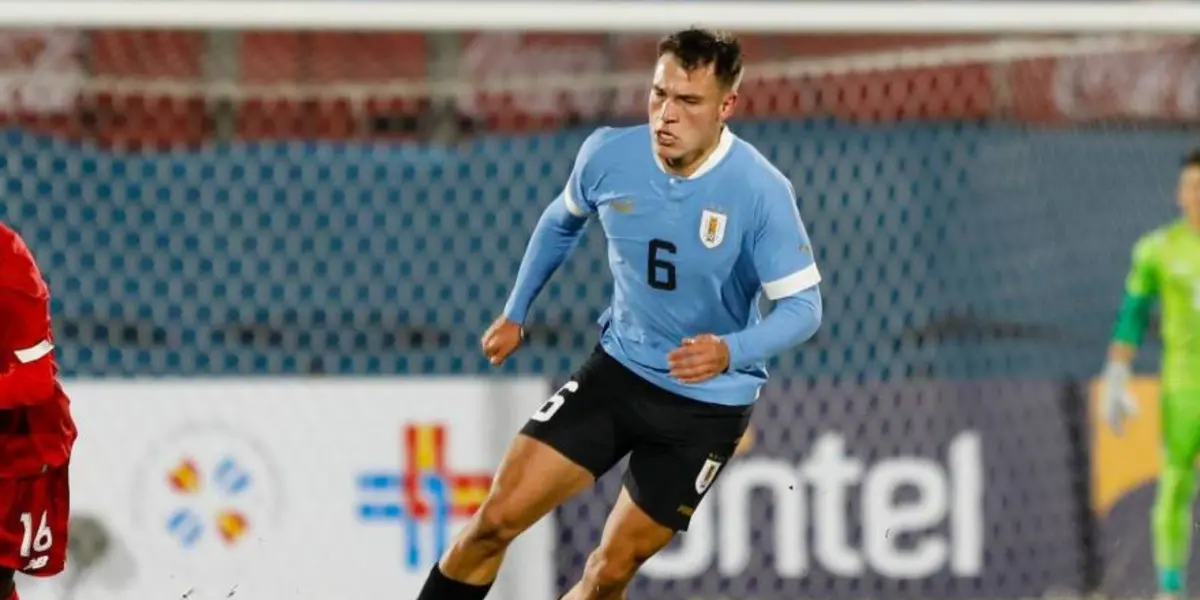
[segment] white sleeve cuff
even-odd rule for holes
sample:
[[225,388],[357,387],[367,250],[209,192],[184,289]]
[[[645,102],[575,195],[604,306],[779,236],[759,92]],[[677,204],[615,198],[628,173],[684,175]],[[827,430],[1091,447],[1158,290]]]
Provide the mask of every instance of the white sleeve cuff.
[[768,298],[772,301],[795,295],[820,283],[821,277],[817,266],[815,263],[782,278],[762,284],[763,290]]
[[582,207],[575,200],[569,186],[563,189],[563,195],[567,210],[573,215],[581,218],[589,216],[589,213]]
[[15,351],[16,358],[22,363],[30,363],[40,359],[51,353],[55,346],[48,340],[43,340],[36,345],[29,348]]

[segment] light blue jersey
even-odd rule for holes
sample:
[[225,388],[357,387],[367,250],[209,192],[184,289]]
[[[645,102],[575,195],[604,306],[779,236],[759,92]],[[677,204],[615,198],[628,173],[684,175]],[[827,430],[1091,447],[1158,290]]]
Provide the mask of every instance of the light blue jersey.
[[[690,178],[667,173],[653,152],[648,125],[625,128],[600,128],[583,143],[565,189],[558,200],[569,214],[555,214],[553,206],[546,212],[533,238],[505,315],[521,322],[535,295],[576,242],[584,220],[596,215],[606,236],[614,289],[610,307],[600,317],[602,347],[616,360],[657,386],[694,400],[727,405],[744,405],[754,402],[767,378],[765,362],[772,354],[809,338],[820,324],[821,304],[817,286],[821,279],[790,182],[755,149],[725,128],[715,151]],[[731,351],[730,369],[716,378],[693,385],[671,377],[666,356],[686,338],[705,333],[723,336]],[[779,303],[764,322],[757,306],[762,294]]]

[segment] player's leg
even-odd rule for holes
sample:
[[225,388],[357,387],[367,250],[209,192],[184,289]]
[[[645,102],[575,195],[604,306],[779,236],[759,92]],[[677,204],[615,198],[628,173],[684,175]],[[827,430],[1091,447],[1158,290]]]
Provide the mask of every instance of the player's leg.
[[676,533],[674,528],[661,524],[643,510],[633,501],[628,490],[623,487],[606,523],[599,546],[588,558],[581,580],[564,596],[562,600],[619,600],[624,598],[626,588],[642,564],[668,545]]
[[20,546],[23,535],[18,527],[19,515],[12,505],[16,502],[19,485],[17,479],[0,479],[0,600],[8,600],[16,594],[14,575],[20,563]]
[[632,451],[622,491],[606,525],[599,547],[589,556],[582,578],[563,600],[618,600],[624,597],[626,588],[642,564],[666,546],[677,531],[686,531],[692,515],[735,451],[748,426],[750,407],[728,407],[699,403],[662,392],[647,383],[644,394],[635,403],[621,403],[630,410],[624,417],[635,422],[624,427],[642,432]]
[[14,570],[6,568],[0,568],[0,600],[18,600],[14,578],[15,574]]
[[1182,595],[1185,589],[1185,577],[1190,551],[1192,520],[1192,505],[1195,495],[1195,481],[1194,462],[1200,447],[1200,393],[1163,393],[1160,404],[1160,414],[1162,434],[1162,463],[1152,515],[1152,530],[1154,541],[1154,561],[1158,571],[1160,592],[1172,596]]
[[522,434],[517,437],[504,458],[495,478],[488,498],[455,540],[433,571],[418,600],[481,600],[497,576],[506,550],[515,538],[560,504],[592,484],[594,477],[588,470],[574,463],[546,444]]
[[515,538],[556,507],[589,486],[628,452],[629,443],[617,428],[611,400],[614,393],[608,357],[593,355],[574,377],[536,412],[511,445],[496,474],[488,497],[429,575],[417,600],[482,600],[497,576],[506,550]]

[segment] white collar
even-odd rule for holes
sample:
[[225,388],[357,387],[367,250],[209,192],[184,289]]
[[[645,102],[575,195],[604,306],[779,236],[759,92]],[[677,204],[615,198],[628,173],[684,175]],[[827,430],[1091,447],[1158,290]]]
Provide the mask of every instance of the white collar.
[[[705,160],[694,173],[686,179],[695,179],[702,176],[717,166],[729,153],[733,147],[734,136],[728,127],[723,127],[716,148]],[[664,172],[670,173],[658,155],[654,154],[655,161]]]

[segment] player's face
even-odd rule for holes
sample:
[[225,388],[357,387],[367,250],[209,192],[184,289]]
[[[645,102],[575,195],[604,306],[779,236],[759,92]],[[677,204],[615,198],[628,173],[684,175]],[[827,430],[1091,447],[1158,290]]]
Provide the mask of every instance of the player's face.
[[671,168],[685,171],[696,164],[717,143],[724,121],[731,115],[736,99],[736,93],[720,84],[715,76],[712,64],[687,71],[672,54],[665,54],[657,62],[648,103],[649,121],[652,133],[652,144],[657,155]]
[[1192,221],[1200,220],[1200,166],[1190,166],[1183,169],[1180,176],[1178,191],[1178,202],[1185,217]]

